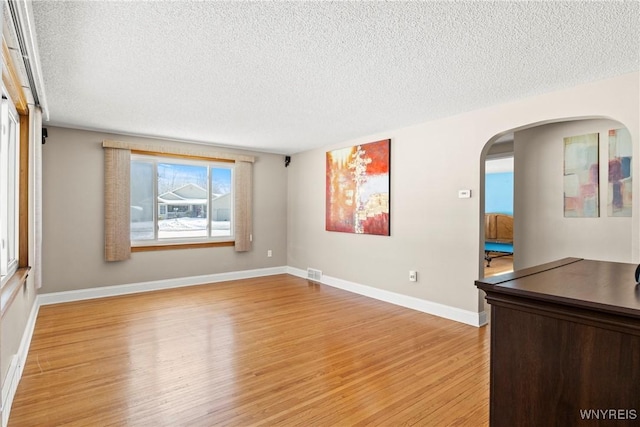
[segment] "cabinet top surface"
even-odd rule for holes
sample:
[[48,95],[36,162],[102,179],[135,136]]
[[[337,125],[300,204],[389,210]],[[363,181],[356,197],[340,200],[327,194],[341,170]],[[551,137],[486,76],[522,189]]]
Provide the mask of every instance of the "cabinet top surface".
[[496,276],[476,281],[477,287],[488,293],[500,293],[520,296],[524,298],[542,300],[629,315],[640,318],[640,285],[636,285],[634,274],[637,266],[632,264],[566,258],[562,260],[501,276]]

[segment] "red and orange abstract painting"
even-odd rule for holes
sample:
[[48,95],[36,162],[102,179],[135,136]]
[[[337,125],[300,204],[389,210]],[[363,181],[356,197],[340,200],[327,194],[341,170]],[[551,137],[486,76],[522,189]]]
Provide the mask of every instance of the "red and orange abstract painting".
[[390,139],[334,150],[326,153],[326,230],[359,234],[390,235]]

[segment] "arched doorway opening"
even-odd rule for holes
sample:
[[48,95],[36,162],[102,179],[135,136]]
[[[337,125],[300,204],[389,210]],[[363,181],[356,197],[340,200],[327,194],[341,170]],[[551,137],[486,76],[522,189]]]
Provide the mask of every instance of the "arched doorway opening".
[[[622,123],[603,117],[588,117],[542,122],[507,130],[496,135],[487,142],[481,154],[480,217],[480,276],[485,277],[485,253],[487,200],[487,162],[498,153],[513,156],[513,269],[521,269],[566,257],[575,257],[618,262],[633,262],[633,219],[638,214],[631,209],[633,170],[633,145],[628,131]],[[597,165],[592,171],[596,171],[597,201],[597,214],[592,217],[568,214],[567,199],[581,196],[580,187],[570,187],[565,162],[566,139],[591,134],[597,141]],[[617,172],[613,170],[616,163],[622,166]],[[621,143],[620,138],[629,138]]]
[[485,159],[485,182],[484,189],[485,193],[484,204],[485,219],[484,224],[485,239],[484,256],[484,277],[488,277],[513,271],[513,269],[514,177],[513,132],[499,138],[491,147]]

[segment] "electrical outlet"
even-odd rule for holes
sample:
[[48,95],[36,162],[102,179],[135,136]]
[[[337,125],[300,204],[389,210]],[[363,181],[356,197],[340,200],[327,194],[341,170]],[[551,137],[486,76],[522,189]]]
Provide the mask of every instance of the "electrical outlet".
[[415,271],[411,270],[409,273],[409,280],[413,282],[416,282],[417,280],[417,271]]
[[267,256],[270,257],[272,257],[273,253],[272,254],[272,250],[269,249],[267,252]]

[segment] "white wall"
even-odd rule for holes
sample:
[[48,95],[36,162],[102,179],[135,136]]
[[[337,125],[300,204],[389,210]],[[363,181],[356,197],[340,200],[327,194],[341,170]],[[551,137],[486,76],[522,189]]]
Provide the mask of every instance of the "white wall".
[[[581,120],[547,125],[516,132],[514,138],[515,168],[514,191],[516,195],[514,210],[514,269],[525,268],[565,257],[573,257],[622,262],[632,262],[632,217],[607,217],[608,181],[608,130],[623,127],[620,123],[609,120]],[[599,132],[600,182],[600,218],[565,218],[563,208],[563,180],[564,138]]]
[[[343,142],[293,156],[288,176],[288,265],[302,269],[317,268],[330,276],[478,313],[483,305],[474,283],[481,273],[480,206],[484,203],[481,191],[481,175],[488,144],[506,132],[520,130],[533,124],[547,123],[567,118],[603,116],[613,118],[624,124],[631,132],[635,151],[638,152],[639,120],[638,72],[532,98],[467,113],[406,128],[387,131]],[[325,231],[324,217],[325,199],[325,152],[331,149],[391,138],[391,237],[346,234]],[[640,230],[637,219],[633,224],[630,253],[632,262],[639,259]],[[472,199],[457,199],[459,189],[472,189]],[[417,283],[408,282],[408,270],[417,270],[420,276]],[[635,157],[633,173],[638,177],[638,161]],[[634,201],[634,212],[638,212],[637,197]],[[638,183],[634,182],[634,192],[638,193]]]

